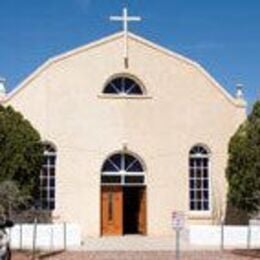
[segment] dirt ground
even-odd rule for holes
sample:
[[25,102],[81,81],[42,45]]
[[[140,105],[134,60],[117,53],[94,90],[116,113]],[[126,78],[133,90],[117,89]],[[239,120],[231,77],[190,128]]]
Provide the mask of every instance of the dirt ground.
[[[159,260],[172,260],[176,258],[174,252],[159,252],[155,251],[143,252],[131,252],[133,251],[125,252],[83,252],[75,251],[73,252],[63,252],[43,253],[39,254],[36,259],[57,260],[121,260]],[[235,250],[231,251],[226,251],[222,253],[215,251],[189,251],[181,253],[181,260],[238,260],[236,259],[247,260],[260,259],[260,250]],[[28,260],[33,258],[29,252],[14,252],[12,260]]]

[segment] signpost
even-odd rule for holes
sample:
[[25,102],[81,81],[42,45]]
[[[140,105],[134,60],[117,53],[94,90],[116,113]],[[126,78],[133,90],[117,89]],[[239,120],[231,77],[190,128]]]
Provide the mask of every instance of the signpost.
[[172,214],[172,227],[175,231],[176,232],[175,243],[176,243],[175,246],[176,260],[180,260],[180,231],[184,228],[185,222],[185,217],[183,212],[177,211],[173,211]]

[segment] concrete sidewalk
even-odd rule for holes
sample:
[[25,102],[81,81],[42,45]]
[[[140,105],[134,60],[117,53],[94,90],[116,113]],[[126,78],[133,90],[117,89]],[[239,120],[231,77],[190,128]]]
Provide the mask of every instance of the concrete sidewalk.
[[[152,237],[133,235],[128,235],[121,237],[113,237],[89,238],[85,239],[83,244],[80,249],[90,251],[152,251],[150,250],[157,251],[169,251],[174,250],[175,246],[175,239],[172,237]],[[180,246],[187,248],[187,243],[182,241]]]
[[[111,236],[96,238],[91,238],[89,237],[84,239],[82,246],[78,248],[74,248],[74,250],[91,251],[175,251],[176,245],[175,237],[175,233],[173,231],[173,235],[168,237],[154,236],[128,235],[119,237],[117,236]],[[220,242],[218,246],[203,246],[191,244],[189,241],[189,234],[186,230],[181,233],[180,246],[180,251],[201,251],[205,250],[210,251],[221,251]],[[243,249],[247,249],[246,245],[239,245],[235,246],[224,246],[224,250]]]
[[[74,250],[91,251],[174,251],[176,246],[175,235],[171,236],[165,237],[150,236],[130,235],[120,237],[112,236],[96,238],[85,238],[81,247]],[[180,244],[180,248],[182,251],[201,250],[206,248],[202,247],[190,245],[187,232],[183,232],[181,236]],[[206,250],[219,250],[219,248],[213,247],[207,247]]]
[[[156,251],[143,251],[138,252],[130,251],[131,252],[121,251],[123,252],[117,251],[114,252],[110,251],[104,252],[98,251],[96,252],[78,251],[68,252],[56,252],[45,255],[42,255],[42,258],[47,260],[172,260],[176,259],[174,252],[160,251],[162,252]],[[230,252],[226,251],[222,252],[210,251],[186,251],[181,253],[181,259],[184,260],[251,260],[255,260],[260,258],[260,254],[256,252]],[[32,260],[31,255],[17,252],[19,253],[14,253],[13,260]]]

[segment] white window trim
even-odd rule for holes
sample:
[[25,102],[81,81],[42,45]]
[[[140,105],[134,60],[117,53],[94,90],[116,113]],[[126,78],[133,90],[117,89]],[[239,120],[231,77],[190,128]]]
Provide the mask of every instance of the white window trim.
[[121,94],[107,94],[101,93],[103,94],[98,94],[97,96],[98,98],[107,99],[152,99],[152,96],[144,94],[140,95],[127,94],[123,93]]
[[[147,95],[147,91],[142,82],[133,75],[129,75],[129,73],[124,73],[126,72],[122,73],[121,73],[114,75],[107,81],[106,82],[102,90],[102,95],[119,96],[135,96],[137,97]],[[129,92],[136,86],[140,89],[142,93],[136,94],[129,94]],[[117,93],[104,93],[105,90],[110,84],[115,91]],[[125,80],[130,80],[132,81],[132,85],[126,90]],[[118,86],[114,84],[114,81],[120,79],[120,86],[118,89]]]
[[[57,153],[48,151],[45,150],[43,154],[45,156],[54,156],[55,158],[55,163],[54,165],[50,164],[50,160],[47,161],[47,164],[43,164],[42,167],[42,171],[44,167],[48,172],[47,176],[43,176],[41,171],[40,176],[40,200],[43,200],[47,202],[48,206],[46,209],[44,208],[41,209],[43,210],[47,210],[54,211],[56,207],[56,173]],[[46,179],[47,183],[47,185],[43,187],[41,185],[41,181],[44,179]],[[47,192],[47,197],[42,198],[42,192],[45,191]],[[55,182],[54,187],[50,185],[51,179],[54,179]],[[50,169],[54,169],[54,172],[55,170],[54,176],[50,175]],[[51,210],[50,205],[52,201],[54,204],[54,209],[52,209]],[[50,191],[53,190],[54,192],[54,197],[50,196]]]
[[208,158],[208,171],[209,191],[209,209],[207,210],[191,210],[190,207],[190,188],[189,184],[190,178],[190,166],[189,162],[190,158],[198,158],[198,156],[189,154],[188,165],[188,214],[191,219],[201,218],[206,219],[211,218],[213,210],[212,201],[212,155],[208,150],[208,154],[199,156],[201,158]]
[[[104,186],[118,185],[119,186],[145,186],[146,184],[146,179],[145,172],[133,172],[119,171],[117,172],[102,172],[102,176],[121,176],[121,181],[119,184],[118,182],[114,183],[102,183],[101,181],[101,185]],[[143,176],[144,178],[144,182],[142,183],[126,183],[124,178],[129,176]]]
[[[109,158],[108,157],[104,163],[106,163],[106,161],[110,162],[111,165],[114,165],[114,168],[119,170],[118,171],[114,171],[110,172],[111,171],[105,171],[101,172],[101,179],[103,175],[104,176],[120,176],[121,178],[121,182],[112,182],[106,183],[101,181],[101,185],[104,186],[114,185],[123,186],[142,186],[146,185],[146,179],[144,167],[140,161],[137,157],[133,156],[133,160],[128,167],[131,165],[133,166],[136,162],[140,163],[142,166],[142,171],[135,172],[129,171],[127,171],[125,163],[125,156],[121,156],[126,153],[119,153],[121,157],[120,160],[120,170],[118,167],[111,159],[111,155]],[[129,183],[125,182],[125,177],[129,177],[130,176],[134,177],[138,177],[142,176],[143,178],[143,182],[141,183],[134,183],[136,182]]]

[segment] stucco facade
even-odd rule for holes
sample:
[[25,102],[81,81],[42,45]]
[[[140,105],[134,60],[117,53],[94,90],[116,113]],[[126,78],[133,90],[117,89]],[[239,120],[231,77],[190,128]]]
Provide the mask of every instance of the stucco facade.
[[[226,183],[225,176],[228,141],[245,118],[245,104],[227,93],[204,69],[192,61],[158,46],[134,34],[129,34],[129,67],[125,67],[122,53],[124,41],[122,32],[49,60],[28,78],[6,98],[5,105],[11,105],[24,114],[40,132],[43,139],[53,142],[57,148],[56,183],[56,207],[54,214],[59,220],[80,224],[84,236],[100,236],[100,182],[101,168],[104,161],[111,153],[122,150],[123,146],[140,156],[145,166],[147,194],[147,235],[164,235],[171,234],[171,212],[175,210],[184,211],[188,223],[216,223],[225,208]],[[188,159],[190,148],[197,144],[202,144],[208,147],[210,154],[210,210],[203,212],[190,212],[189,207],[189,170]],[[118,96],[101,94],[106,82],[116,75],[129,75],[137,80],[144,89],[144,96]]]

